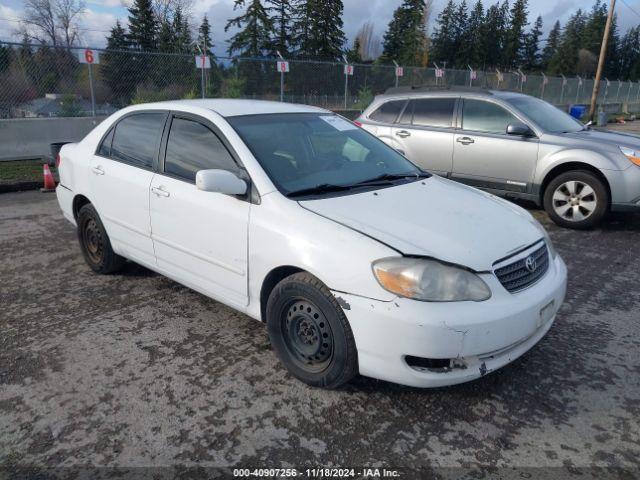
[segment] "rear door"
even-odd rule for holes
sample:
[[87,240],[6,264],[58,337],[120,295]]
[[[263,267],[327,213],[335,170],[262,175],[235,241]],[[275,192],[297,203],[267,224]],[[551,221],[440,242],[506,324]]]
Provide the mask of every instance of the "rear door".
[[454,127],[454,114],[457,102],[457,97],[436,97],[410,100],[392,131],[393,137],[407,157],[420,167],[439,175],[447,176],[452,170]]
[[207,120],[187,114],[175,113],[171,118],[161,155],[159,173],[154,176],[151,184],[150,207],[153,242],[159,267],[182,283],[213,297],[238,306],[248,305],[247,264],[247,241],[250,204],[249,199],[198,190],[195,184],[196,171],[210,169],[224,169],[243,176],[244,172],[235,159],[230,146],[216,127]]
[[362,123],[362,127],[382,140],[394,148],[398,148],[396,143],[391,135],[391,129],[404,109],[407,99],[392,99],[383,103],[370,114],[366,118]]
[[503,106],[489,100],[468,98],[462,101],[461,129],[456,133],[455,138],[452,178],[461,182],[478,187],[506,191],[525,193],[530,191],[538,156],[539,140],[535,138],[507,135],[506,130],[510,123],[525,123]]
[[114,250],[118,253],[147,265],[155,265],[155,260],[149,216],[149,189],[156,164],[163,130],[168,113],[160,111],[151,111],[131,114],[124,117],[109,131],[102,141],[97,152],[90,161],[92,201],[109,235]]

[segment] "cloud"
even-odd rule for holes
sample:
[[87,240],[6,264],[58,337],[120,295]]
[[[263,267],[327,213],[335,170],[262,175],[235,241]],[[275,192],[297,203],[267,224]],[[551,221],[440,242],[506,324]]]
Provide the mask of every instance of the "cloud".
[[117,19],[116,15],[109,13],[96,12],[88,7],[84,13],[80,25],[80,39],[79,43],[84,46],[102,47],[106,45],[106,39],[112,26],[115,25]]
[[21,25],[19,21],[20,15],[19,11],[7,6],[0,5],[0,39],[11,41],[15,41],[19,39],[19,30]]

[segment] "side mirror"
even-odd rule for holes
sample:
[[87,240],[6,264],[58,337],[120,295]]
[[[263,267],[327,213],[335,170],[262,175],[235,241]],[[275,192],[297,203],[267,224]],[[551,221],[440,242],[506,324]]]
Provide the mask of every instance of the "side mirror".
[[526,137],[534,137],[535,133],[531,129],[530,127],[525,124],[517,122],[519,123],[513,123],[508,125],[506,132],[509,135],[519,136]]
[[212,169],[210,170],[201,170],[196,173],[196,185],[199,190],[210,192],[214,192],[229,195],[244,195],[247,191],[247,183],[231,172],[224,170]]

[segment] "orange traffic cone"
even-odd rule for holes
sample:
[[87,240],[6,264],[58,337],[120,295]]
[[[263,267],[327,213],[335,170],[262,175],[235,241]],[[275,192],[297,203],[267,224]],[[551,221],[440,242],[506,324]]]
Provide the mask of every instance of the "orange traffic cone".
[[52,174],[48,165],[44,163],[43,167],[44,181],[44,186],[41,190],[41,192],[51,192],[55,191],[56,186],[54,178]]

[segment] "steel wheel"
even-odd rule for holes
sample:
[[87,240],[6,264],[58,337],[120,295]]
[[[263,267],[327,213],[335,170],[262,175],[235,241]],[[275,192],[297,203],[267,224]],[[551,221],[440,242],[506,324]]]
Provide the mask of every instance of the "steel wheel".
[[86,223],[82,232],[82,237],[86,252],[92,262],[97,264],[102,263],[104,251],[104,241],[99,227],[94,219],[89,219]]
[[594,212],[598,205],[598,198],[594,189],[589,185],[581,181],[573,180],[560,184],[554,192],[552,198],[554,211],[563,219],[570,222],[580,222],[590,217]]
[[310,301],[303,299],[296,299],[289,304],[285,311],[282,320],[282,330],[286,347],[298,366],[308,372],[320,372],[326,369],[333,357],[334,347],[333,335],[329,323],[321,311]]

